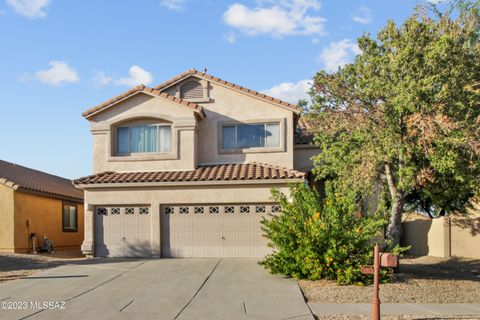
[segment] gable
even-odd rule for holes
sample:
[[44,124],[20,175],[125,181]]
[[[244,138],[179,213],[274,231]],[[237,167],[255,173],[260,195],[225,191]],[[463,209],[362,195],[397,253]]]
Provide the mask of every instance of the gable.
[[174,95],[177,90],[176,86],[182,82],[186,82],[187,79],[196,78],[202,80],[211,82],[229,89],[238,92],[256,99],[262,100],[275,106],[289,110],[296,114],[300,114],[300,108],[296,105],[269,96],[251,89],[226,81],[203,72],[200,72],[194,69],[190,69],[155,87],[155,89]]
[[[138,118],[152,118],[163,119],[172,122],[176,119],[192,119],[199,118],[198,114],[193,110],[170,100],[163,99],[160,97],[147,94],[143,92],[139,92],[132,95],[127,98],[117,102],[112,106],[101,111],[91,116],[88,120],[98,123],[102,122],[115,123],[122,122],[126,120],[132,120]],[[205,115],[203,109],[202,110],[202,119]]]
[[295,114],[290,110],[276,106],[261,99],[258,99],[215,83],[211,83],[209,87],[210,89],[210,93],[211,103],[204,104],[204,109],[209,119],[215,119],[223,118],[240,121],[245,120],[255,120],[262,121],[270,119],[292,119]]
[[82,113],[85,118],[90,119],[94,117],[99,114],[111,109],[117,107],[123,103],[139,95],[144,95],[152,97],[157,97],[165,101],[187,109],[194,112],[201,120],[205,115],[202,107],[196,104],[180,98],[173,96],[169,94],[155,89],[149,88],[143,85],[139,85],[98,105]]

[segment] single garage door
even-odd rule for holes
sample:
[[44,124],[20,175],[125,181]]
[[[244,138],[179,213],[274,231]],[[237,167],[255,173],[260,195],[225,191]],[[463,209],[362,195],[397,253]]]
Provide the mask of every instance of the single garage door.
[[166,205],[161,207],[162,222],[162,256],[167,257],[263,257],[271,251],[267,246],[267,240],[263,235],[260,223],[263,217],[267,217],[269,213],[280,213],[280,206],[271,204],[203,205],[188,205]]
[[151,218],[150,207],[144,206],[100,206],[95,208],[95,255],[101,257],[151,257]]

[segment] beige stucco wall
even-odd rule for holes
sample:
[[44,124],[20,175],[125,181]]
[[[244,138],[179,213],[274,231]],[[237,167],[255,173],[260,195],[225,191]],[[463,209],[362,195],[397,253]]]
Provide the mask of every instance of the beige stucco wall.
[[[198,155],[200,164],[256,162],[271,164],[293,169],[293,112],[243,93],[236,91],[213,82],[209,82],[209,87],[210,97],[212,102],[202,104],[207,117],[198,123],[199,132],[199,151]],[[284,127],[284,132],[280,135],[283,140],[282,150],[273,152],[269,150],[252,153],[222,153],[219,149],[219,138],[221,134],[219,124],[223,122],[264,122],[267,121],[280,121]]]
[[447,257],[454,256],[480,259],[480,211],[474,211],[467,215],[452,215],[435,219],[430,219],[417,214],[409,215],[402,225],[403,226],[402,245],[406,246],[411,245],[409,253],[417,255],[427,255],[439,257]]
[[12,188],[5,186],[0,184],[0,251],[13,251],[14,245],[14,192]]
[[35,232],[39,238],[39,245],[41,242],[41,238],[45,235],[54,242],[55,250],[70,249],[78,249],[82,243],[84,231],[83,226],[84,220],[83,213],[84,211],[83,204],[77,204],[78,220],[78,232],[63,232],[62,227],[62,215],[63,205],[62,200],[17,191],[14,193],[15,227],[14,242],[15,252],[20,252],[24,253],[30,251],[32,244],[29,238],[30,233]]
[[302,171],[308,171],[312,169],[313,167],[313,162],[312,157],[319,154],[320,151],[319,148],[312,146],[303,145],[299,145],[294,148],[294,169]]
[[261,184],[241,184],[239,183],[227,185],[197,185],[193,184],[189,186],[179,186],[124,188],[96,189],[88,189],[85,193],[85,239],[81,250],[86,254],[90,255],[93,253],[94,241],[94,219],[93,210],[96,205],[148,205],[151,207],[152,253],[153,256],[159,257],[161,253],[160,233],[161,227],[160,206],[167,204],[227,204],[250,203],[258,203],[273,202],[271,195],[271,188],[274,187],[287,194],[289,189],[285,183]]
[[[195,157],[197,140],[196,119],[193,111],[187,107],[181,106],[163,98],[150,96],[146,94],[140,93],[93,117],[90,122],[93,139],[93,169],[94,173],[105,171],[150,171],[173,170],[190,170],[196,167]],[[143,118],[151,118],[160,119],[166,122],[172,123],[172,132],[173,140],[171,153],[164,155],[153,155],[125,157],[115,157],[112,153],[114,146],[113,137],[115,133],[115,125],[131,120]]]
[[[154,97],[141,93],[137,94],[94,116],[90,120],[93,139],[93,168],[94,173],[105,171],[154,171],[177,170],[190,170],[201,164],[260,162],[288,168],[295,168],[295,160],[299,166],[309,166],[309,156],[311,152],[305,151],[299,151],[294,161],[294,113],[287,109],[213,82],[208,82],[210,98],[209,102],[197,103],[203,106],[206,116],[203,120],[196,118],[192,110],[160,97]],[[150,118],[162,119],[172,123],[175,137],[171,155],[161,157],[154,155],[148,155],[136,157],[112,157],[115,125],[129,119],[139,119]],[[246,150],[235,153],[221,151],[219,143],[220,131],[220,124],[226,122],[253,123],[251,122],[279,121],[283,130],[281,137],[281,147],[276,149]]]
[[451,250],[453,256],[468,257],[480,259],[480,207],[477,203],[476,210],[470,211],[468,215],[454,215],[450,216]]

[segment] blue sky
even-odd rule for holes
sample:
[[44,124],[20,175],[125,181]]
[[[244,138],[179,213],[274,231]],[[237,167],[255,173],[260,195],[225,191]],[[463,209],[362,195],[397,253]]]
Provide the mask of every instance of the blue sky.
[[257,1],[235,0],[216,1],[182,0],[81,0],[0,0],[0,80],[1,92],[0,159],[16,163],[69,178],[91,174],[92,155],[90,134],[87,121],[81,117],[81,112],[128,89],[137,83],[155,85],[190,68],[208,68],[208,72],[221,78],[294,102],[305,95],[309,79],[320,69],[333,70],[352,59],[358,51],[354,40],[364,32],[374,35],[390,18],[400,23],[411,14],[414,6],[423,1],[403,0],[336,0],[269,0]]

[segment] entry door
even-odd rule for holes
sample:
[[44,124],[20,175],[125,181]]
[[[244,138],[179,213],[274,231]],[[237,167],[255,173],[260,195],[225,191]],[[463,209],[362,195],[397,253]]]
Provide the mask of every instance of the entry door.
[[95,207],[95,255],[101,257],[151,257],[151,228],[150,207],[122,207],[118,206],[104,207]]
[[208,205],[196,205],[187,204],[183,205],[167,205],[161,207],[162,222],[162,256],[169,257],[263,257],[271,251],[261,229],[261,220],[270,213],[276,213],[280,211],[280,207],[276,205],[266,204]]

